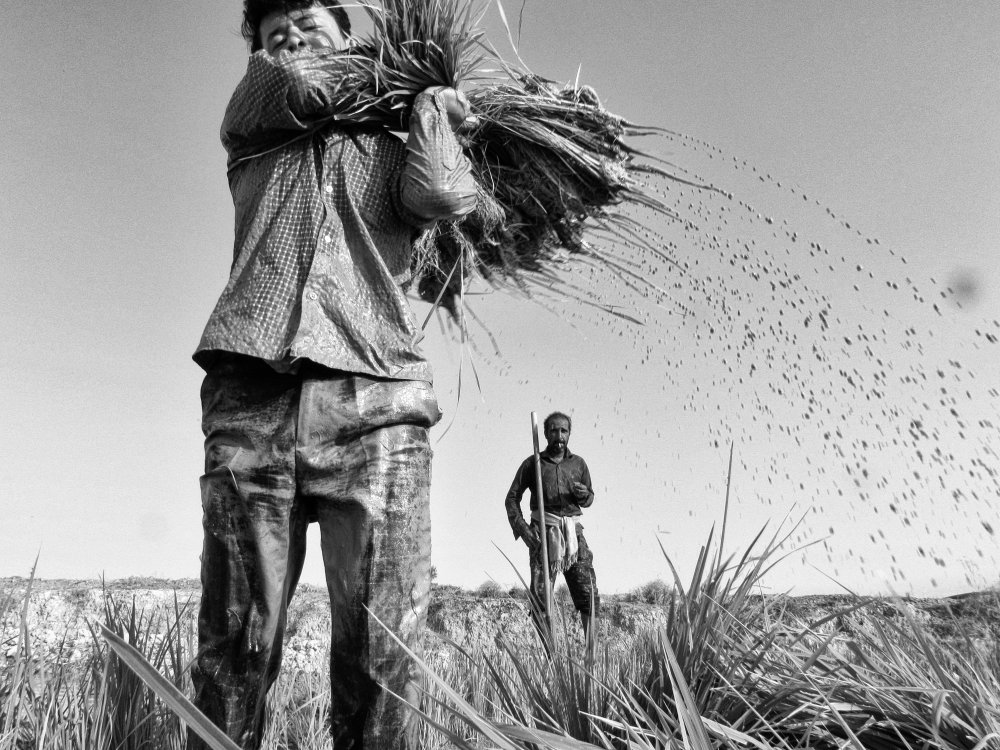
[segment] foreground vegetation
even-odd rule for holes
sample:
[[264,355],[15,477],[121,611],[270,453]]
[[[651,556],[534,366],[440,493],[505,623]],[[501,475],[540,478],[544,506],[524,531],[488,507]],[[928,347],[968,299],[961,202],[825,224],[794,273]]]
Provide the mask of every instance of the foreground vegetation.
[[[419,708],[423,747],[573,748],[695,748],[908,750],[1000,748],[1000,659],[994,638],[973,637],[957,619],[947,638],[923,626],[905,602],[871,602],[860,599],[811,623],[793,614],[778,600],[753,595],[761,578],[777,559],[782,538],[759,541],[739,558],[723,558],[708,539],[690,582],[675,581],[674,597],[667,597],[662,624],[632,640],[586,644],[572,616],[555,617],[555,645],[549,658],[537,639],[512,641],[501,634],[494,643],[431,643],[422,666],[426,690]],[[31,651],[26,616],[1,618],[21,625],[0,633],[6,664],[0,673],[0,748],[137,749],[183,748],[183,723],[109,650],[105,638],[95,629],[93,654],[75,663],[41,663]],[[188,667],[195,645],[190,620],[179,603],[169,612],[143,613],[133,603],[106,597],[104,625],[145,654],[156,669],[183,692],[190,692]],[[285,673],[272,695],[272,717],[265,748],[328,748],[324,726],[330,698],[322,671]],[[0,594],[0,616],[26,610],[28,592]]]

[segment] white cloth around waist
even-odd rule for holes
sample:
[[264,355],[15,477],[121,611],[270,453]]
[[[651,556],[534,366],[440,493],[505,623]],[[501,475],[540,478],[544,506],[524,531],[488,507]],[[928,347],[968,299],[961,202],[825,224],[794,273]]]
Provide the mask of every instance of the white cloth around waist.
[[[546,512],[545,519],[548,558],[550,565],[554,564],[557,570],[564,571],[577,562],[579,550],[578,537],[579,516],[563,516]],[[537,524],[540,520],[540,514],[537,510],[532,513],[532,520]]]

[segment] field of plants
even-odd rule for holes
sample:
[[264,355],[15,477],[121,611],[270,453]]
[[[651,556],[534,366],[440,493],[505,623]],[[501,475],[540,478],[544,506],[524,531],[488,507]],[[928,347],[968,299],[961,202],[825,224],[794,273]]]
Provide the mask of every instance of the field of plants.
[[[609,748],[692,748],[911,750],[1000,748],[1000,657],[993,633],[998,605],[993,594],[976,598],[974,617],[945,612],[933,623],[907,601],[852,599],[817,618],[805,618],[790,599],[758,595],[761,578],[780,558],[784,536],[759,540],[743,554],[725,558],[709,538],[690,581],[675,580],[673,596],[663,597],[658,623],[629,638],[609,638],[605,622],[595,643],[585,643],[575,619],[563,609],[554,616],[554,645],[549,654],[531,630],[458,644],[431,637],[420,664],[425,686],[419,714],[423,748]],[[0,750],[27,748],[155,750],[184,747],[184,727],[174,698],[163,700],[108,646],[109,641],[131,644],[181,694],[190,692],[188,669],[194,646],[190,615],[182,604],[145,612],[125,596],[106,597],[102,623],[91,623],[93,649],[77,660],[37,658],[25,614],[31,589],[0,592],[0,644],[6,660],[0,672]],[[323,672],[288,669],[273,691],[266,749],[329,748],[324,725],[330,699]]]

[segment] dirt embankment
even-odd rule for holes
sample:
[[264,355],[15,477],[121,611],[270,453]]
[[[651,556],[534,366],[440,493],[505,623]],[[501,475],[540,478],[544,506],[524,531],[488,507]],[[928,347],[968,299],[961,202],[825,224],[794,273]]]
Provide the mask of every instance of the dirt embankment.
[[[82,660],[93,649],[96,624],[105,621],[108,608],[118,607],[122,613],[134,610],[144,624],[140,628],[164,633],[173,622],[179,620],[181,638],[194,645],[200,586],[196,580],[165,581],[142,579],[109,582],[105,588],[96,581],[34,580],[25,605],[28,581],[18,578],[0,579],[0,602],[8,594],[12,603],[0,624],[0,657],[14,658],[22,612],[24,612],[32,651],[39,659],[59,658],[70,661]],[[470,647],[493,641],[501,633],[515,640],[530,635],[531,627],[526,600],[509,596],[482,598],[453,587],[435,587],[428,613],[429,631],[461,645]],[[307,670],[325,668],[330,618],[326,590],[312,586],[301,586],[290,607],[286,635],[285,663],[289,668]],[[662,610],[645,604],[609,602],[600,625],[605,636],[619,642],[651,627],[665,618]],[[570,633],[579,634],[578,620],[571,610],[564,608],[559,617],[564,618]],[[427,646],[442,642],[430,635]]]
[[[34,581],[25,607],[26,579],[0,579],[0,604],[6,594],[11,602],[0,625],[0,659],[15,657],[20,623],[23,610],[33,653],[42,660],[58,658],[72,662],[83,659],[94,646],[94,623],[104,622],[107,607],[116,605],[139,615],[154,632],[162,632],[179,616],[181,637],[193,648],[200,588],[195,580],[170,581],[131,579],[109,583],[106,588],[96,581]],[[434,590],[428,616],[429,631],[467,647],[493,642],[501,633],[516,642],[530,634],[531,626],[525,600],[513,597],[481,598],[453,587],[439,587]],[[937,635],[947,638],[995,639],[1000,633],[1000,602],[996,593],[987,592],[943,599],[877,600],[866,605],[863,617],[876,616],[898,622],[910,617]],[[326,590],[304,585],[297,594],[290,609],[286,638],[285,664],[288,668],[306,670],[325,669],[329,627],[329,615]],[[664,607],[621,601],[608,596],[600,623],[601,640],[623,646],[667,619]],[[845,596],[811,596],[803,597],[771,597],[765,601],[772,616],[783,615],[801,622],[815,622],[851,605],[855,600]],[[557,616],[567,622],[567,631],[574,637],[580,637],[576,616],[567,608]],[[442,640],[429,636],[429,648]]]

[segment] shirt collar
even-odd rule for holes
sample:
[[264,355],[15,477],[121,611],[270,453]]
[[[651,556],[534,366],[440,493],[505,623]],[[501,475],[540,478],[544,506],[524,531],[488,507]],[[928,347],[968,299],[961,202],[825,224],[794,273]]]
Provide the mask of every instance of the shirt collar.
[[[541,457],[545,460],[554,463],[553,459],[551,457],[548,452],[547,448],[540,453]],[[567,446],[564,450],[564,455],[562,459],[564,461],[569,458],[573,457],[573,455]]]

